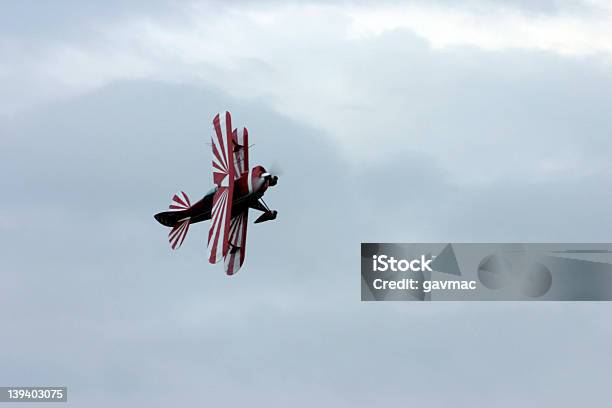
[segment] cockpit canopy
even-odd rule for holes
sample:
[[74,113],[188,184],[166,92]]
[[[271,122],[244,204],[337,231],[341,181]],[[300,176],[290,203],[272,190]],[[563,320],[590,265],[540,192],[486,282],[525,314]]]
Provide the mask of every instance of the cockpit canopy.
[[206,194],[206,196],[213,195],[217,192],[218,188],[219,187],[215,185],[215,186],[212,187]]

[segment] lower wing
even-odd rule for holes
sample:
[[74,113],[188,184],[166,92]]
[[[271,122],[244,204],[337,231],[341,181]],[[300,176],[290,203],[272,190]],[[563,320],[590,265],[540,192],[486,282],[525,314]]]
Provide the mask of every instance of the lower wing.
[[233,275],[239,270],[243,263],[245,258],[248,215],[248,208],[241,213],[232,218],[229,233],[229,248],[227,253],[225,256],[225,271],[227,275]]
[[229,247],[230,224],[232,208],[232,192],[230,187],[219,187],[213,198],[212,204],[211,221],[211,225],[208,238],[208,254],[210,263],[217,263],[227,254]]

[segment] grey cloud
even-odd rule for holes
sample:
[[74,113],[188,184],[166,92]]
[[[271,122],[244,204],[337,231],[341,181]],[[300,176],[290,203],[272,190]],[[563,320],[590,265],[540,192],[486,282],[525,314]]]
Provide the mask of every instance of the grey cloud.
[[[521,224],[527,237],[554,239],[561,230],[578,239],[599,239],[607,227],[586,216],[581,194],[596,198],[587,207],[590,214],[604,214],[611,197],[594,182],[522,184],[498,183],[478,189],[454,185],[447,173],[425,157],[417,158],[401,147],[389,164],[359,168],[347,164],[322,132],[271,112],[263,101],[239,101],[210,90],[145,82],[112,85],[82,98],[27,113],[3,127],[1,171],[7,175],[0,186],[8,198],[0,208],[3,217],[18,217],[18,223],[1,231],[3,285],[0,289],[0,316],[8,328],[2,340],[0,383],[68,384],[73,406],[191,405],[197,403],[224,405],[364,406],[372,404],[418,402],[437,407],[480,405],[506,394],[497,406],[572,406],[580,401],[594,404],[605,399],[606,353],[612,330],[600,315],[610,307],[598,304],[460,304],[402,305],[363,304],[359,302],[359,241],[372,240],[521,238],[512,225]],[[286,173],[266,200],[280,211],[278,222],[250,227],[247,263],[238,276],[228,279],[219,268],[206,264],[204,242],[207,224],[193,226],[181,251],[170,253],[163,228],[151,218],[181,188],[195,196],[210,187],[209,156],[205,143],[212,114],[228,107],[237,123],[248,124],[253,140],[252,161],[266,164],[278,160]],[[562,187],[578,188],[581,195],[573,195]],[[560,219],[557,230],[549,229],[557,215]],[[609,176],[602,176],[597,181],[605,185]]]
[[170,14],[177,10],[168,0],[140,1],[129,1],[83,2],[71,0],[65,0],[51,3],[26,0],[25,1],[7,2],[3,3],[0,15],[0,33],[15,38],[45,41],[71,38],[75,39],[94,34],[100,23],[131,17],[137,15],[141,16]]
[[542,177],[546,164],[551,167],[551,177],[572,176],[579,173],[608,171],[607,151],[612,125],[604,109],[611,103],[612,76],[604,69],[605,60],[597,58],[569,59],[545,52],[510,50],[501,52],[485,52],[472,47],[459,47],[435,52],[422,41],[409,33],[397,31],[370,41],[347,43],[342,52],[335,55],[330,63],[350,67],[343,78],[359,90],[357,100],[362,112],[345,115],[358,124],[358,136],[368,135],[368,141],[389,140],[373,151],[384,150],[394,161],[398,150],[403,149],[431,160],[457,180],[473,180],[502,177],[525,179]]
[[[359,163],[343,158],[338,145],[322,130],[271,111],[267,99],[236,100],[219,90],[146,81],[115,83],[84,96],[27,111],[0,123],[0,187],[4,194],[0,206],[1,258],[0,318],[5,326],[0,349],[0,384],[68,384],[72,406],[194,405],[359,406],[417,402],[436,407],[496,404],[501,407],[554,405],[561,408],[604,401],[609,369],[605,358],[612,335],[607,304],[430,304],[363,304],[359,302],[359,242],[364,241],[581,241],[609,239],[610,175],[607,168],[541,178],[530,177],[530,163],[539,163],[544,152],[556,158],[571,149],[596,162],[608,156],[610,124],[605,108],[610,105],[610,76],[590,60],[569,60],[541,53],[483,53],[467,47],[437,54],[409,34],[391,33],[376,40],[344,44],[325,63],[347,63],[353,80],[371,85],[364,90],[370,99],[343,107],[360,113],[358,125],[366,130],[371,116],[390,109],[377,101],[388,97],[395,103],[389,117],[401,117],[403,122],[379,122],[370,147],[389,146],[388,135],[399,134],[383,163]],[[169,251],[165,231],[151,216],[168,205],[171,194],[181,189],[196,198],[211,186],[207,140],[213,113],[230,108],[237,125],[246,124],[252,133],[252,161],[283,168],[280,184],[265,199],[280,212],[278,222],[250,226],[246,265],[239,275],[229,279],[205,260],[206,223],[193,226],[183,247],[176,253]],[[502,166],[513,169],[482,184],[456,182],[464,167],[448,167],[439,149],[455,139],[468,144],[465,165],[487,174]]]

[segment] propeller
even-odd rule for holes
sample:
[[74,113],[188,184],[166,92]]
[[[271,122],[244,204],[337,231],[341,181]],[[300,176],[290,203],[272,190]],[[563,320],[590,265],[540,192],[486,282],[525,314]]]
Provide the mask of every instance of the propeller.
[[269,170],[268,168],[269,173],[274,174],[272,175],[279,176],[284,175],[284,170],[277,161],[273,161],[275,162],[270,163]]
[[271,164],[267,172],[262,175],[263,177],[269,181],[269,185],[271,186],[275,186],[278,182],[278,176],[283,173],[281,172],[277,163],[276,162]]
[[273,186],[277,184],[278,180],[278,176],[274,175],[269,172],[265,172],[260,176],[264,179],[268,181],[270,186]]

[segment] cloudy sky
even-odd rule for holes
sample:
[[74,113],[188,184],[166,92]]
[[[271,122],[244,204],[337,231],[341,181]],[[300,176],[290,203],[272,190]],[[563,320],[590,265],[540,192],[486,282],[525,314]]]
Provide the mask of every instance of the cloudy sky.
[[[123,2],[3,2],[0,6],[0,182],[4,197],[0,206],[0,321],[0,385],[67,385],[70,406],[364,406],[415,403],[430,407],[491,405],[496,407],[600,405],[609,398],[611,305],[590,303],[360,303],[359,242],[610,242],[612,167],[612,2],[601,0],[452,0],[396,2],[226,2],[168,3],[160,0]],[[165,230],[152,219],[180,189],[196,199],[211,187],[209,139],[213,114],[229,109],[237,125],[248,125],[252,141],[251,161],[282,170],[280,184],[266,195],[268,204],[279,211],[278,221],[250,227],[246,266],[232,279],[206,261],[207,223],[193,226],[181,250],[170,252]]]

